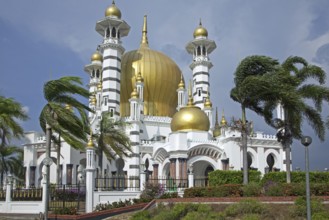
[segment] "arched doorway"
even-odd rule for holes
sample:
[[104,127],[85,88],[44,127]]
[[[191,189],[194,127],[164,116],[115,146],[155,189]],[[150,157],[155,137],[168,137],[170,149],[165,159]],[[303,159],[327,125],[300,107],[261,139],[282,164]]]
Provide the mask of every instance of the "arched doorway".
[[267,165],[269,168],[269,172],[273,171],[275,161],[274,158],[273,154],[272,153],[268,155],[266,159]]
[[208,186],[209,183],[208,178],[209,173],[215,170],[212,164],[207,161],[203,160],[199,160],[201,161],[197,161],[193,164],[194,182],[194,186],[197,187],[203,187]]

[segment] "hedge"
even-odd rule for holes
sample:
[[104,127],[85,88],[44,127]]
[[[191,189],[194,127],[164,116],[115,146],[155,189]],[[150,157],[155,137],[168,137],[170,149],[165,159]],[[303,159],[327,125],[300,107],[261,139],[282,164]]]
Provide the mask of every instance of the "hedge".
[[[272,172],[265,174],[262,179],[261,182],[263,185],[267,183],[268,182],[282,183],[286,183],[286,172]],[[316,172],[310,172],[310,183],[329,183],[329,172],[318,172],[314,171]],[[291,172],[291,182],[294,183],[301,183],[305,182],[305,172],[297,171],[293,171],[295,172]]]
[[[243,180],[243,171],[231,171],[215,170],[217,171],[210,172],[208,177],[209,179],[209,185],[212,186],[217,186],[225,184],[242,184]],[[254,182],[259,183],[261,178],[261,172],[259,171],[249,170],[249,182]]]

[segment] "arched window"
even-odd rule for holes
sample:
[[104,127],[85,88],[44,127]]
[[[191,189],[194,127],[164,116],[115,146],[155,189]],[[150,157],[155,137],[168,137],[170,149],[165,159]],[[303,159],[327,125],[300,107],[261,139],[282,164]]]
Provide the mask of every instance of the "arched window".
[[95,70],[92,70],[92,78],[96,77],[95,76]]
[[197,48],[197,54],[198,56],[201,55],[201,49],[199,45]]
[[100,75],[99,68],[96,72],[96,76],[98,79]]
[[252,157],[250,153],[248,151],[247,157],[248,169],[250,169],[252,164]]
[[266,159],[267,164],[269,168],[269,172],[273,171],[274,164],[275,162],[273,154],[269,154]]
[[106,30],[106,37],[108,38],[110,35],[110,31],[109,26]]
[[112,29],[111,37],[115,38],[116,36],[116,30],[114,26]]
[[204,45],[202,48],[202,55],[206,55],[206,49]]

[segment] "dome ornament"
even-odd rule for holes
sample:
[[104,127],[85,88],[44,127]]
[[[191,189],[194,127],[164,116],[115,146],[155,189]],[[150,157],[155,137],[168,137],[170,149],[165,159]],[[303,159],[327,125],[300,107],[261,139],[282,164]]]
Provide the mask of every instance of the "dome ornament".
[[183,79],[183,74],[181,74],[181,80],[179,84],[178,85],[178,89],[185,89],[185,85]]
[[147,15],[144,15],[143,25],[142,34],[141,46],[140,44],[141,48],[142,46],[146,47],[150,46],[148,44],[147,29]]
[[207,29],[202,26],[201,17],[200,19],[199,26],[196,28],[193,34],[194,38],[202,37],[206,37],[206,38],[208,37],[208,33]]
[[121,12],[119,8],[115,5],[115,1],[113,0],[112,3],[112,5],[107,8],[105,12],[105,17],[118,17],[116,18],[121,19]]
[[212,108],[212,103],[210,99],[209,92],[209,90],[207,90],[207,96],[205,100],[204,107],[211,108]]
[[217,137],[221,135],[221,131],[218,120],[218,109],[216,106],[216,117],[215,124],[213,132],[213,137]]
[[188,92],[188,101],[187,106],[189,107],[193,107],[194,106],[193,103],[192,88],[192,84],[191,80],[190,80]]
[[94,144],[92,139],[93,131],[92,133],[92,128],[90,128],[90,135],[89,140],[87,144],[87,148],[93,148],[94,146]]

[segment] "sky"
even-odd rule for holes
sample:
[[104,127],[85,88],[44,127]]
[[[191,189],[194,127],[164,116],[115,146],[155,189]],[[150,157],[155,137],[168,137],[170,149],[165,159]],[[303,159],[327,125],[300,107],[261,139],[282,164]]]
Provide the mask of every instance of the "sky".
[[[117,0],[116,4],[122,12],[122,17],[131,27],[129,35],[121,40],[127,52],[139,47],[144,14],[148,16],[148,32],[149,44],[152,49],[161,51],[173,59],[181,69],[186,80],[192,78],[192,71],[188,68],[193,58],[185,50],[186,44],[193,39],[193,32],[200,20],[209,33],[208,38],[216,42],[218,48],[209,55],[214,66],[210,71],[211,84],[210,91],[213,106],[225,111],[225,115],[228,119],[233,116],[237,118],[241,115],[239,104],[230,99],[230,91],[234,86],[234,71],[240,61],[248,55],[265,55],[270,56],[282,62],[288,57],[294,55],[303,57],[309,62],[320,66],[329,74],[329,12],[329,1],[325,0],[234,0],[156,0]],[[112,4],[112,0],[59,0],[55,1],[35,0],[26,1],[20,0],[0,1],[0,95],[13,98],[20,102],[28,112],[30,119],[22,124],[26,131],[41,131],[38,120],[40,112],[45,103],[42,91],[43,85],[46,81],[68,75],[82,77],[85,85],[88,85],[88,76],[83,70],[84,66],[90,63],[90,57],[103,39],[95,30],[95,23],[104,17],[105,9]],[[329,167],[329,140],[328,129],[325,142],[320,142],[311,128],[305,123],[303,133],[312,137],[314,141],[310,147],[310,169],[315,170],[322,170]],[[293,169],[299,167],[303,170],[305,166],[304,147],[296,139],[292,146],[292,157]],[[270,134],[275,134],[275,130],[264,123],[260,117],[249,111],[247,115],[248,120],[254,121],[255,130]],[[328,102],[323,109],[323,116],[329,116]]]

